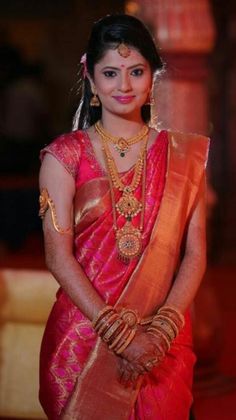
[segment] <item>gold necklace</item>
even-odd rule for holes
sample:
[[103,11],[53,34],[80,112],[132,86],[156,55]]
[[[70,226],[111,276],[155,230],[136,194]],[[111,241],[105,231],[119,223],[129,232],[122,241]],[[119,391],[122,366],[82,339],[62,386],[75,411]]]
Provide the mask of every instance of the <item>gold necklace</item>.
[[[140,152],[139,157],[135,165],[134,175],[130,185],[125,185],[120,178],[115,162],[110,152],[105,136],[101,136],[102,142],[102,149],[104,154],[110,186],[112,206],[114,229],[116,233],[116,239],[119,258],[127,264],[131,259],[140,255],[142,248],[142,233],[144,222],[145,200],[146,168],[146,155],[148,135],[145,139]],[[142,187],[141,202],[139,202],[133,194],[140,182],[142,176]],[[125,217],[126,221],[122,228],[118,228],[117,221],[116,210],[120,214]],[[134,227],[132,223],[132,218],[141,212],[139,228]],[[114,188],[119,189],[123,194],[116,204],[115,200],[115,195]]]
[[120,156],[121,157],[125,157],[126,153],[128,153],[130,149],[130,146],[137,143],[143,139],[148,133],[149,129],[147,125],[144,125],[140,131],[134,136],[127,139],[125,139],[122,137],[117,137],[113,136],[106,131],[102,126],[100,121],[98,121],[95,125],[95,129],[100,136],[104,138],[108,141],[114,144],[115,150],[119,152]]

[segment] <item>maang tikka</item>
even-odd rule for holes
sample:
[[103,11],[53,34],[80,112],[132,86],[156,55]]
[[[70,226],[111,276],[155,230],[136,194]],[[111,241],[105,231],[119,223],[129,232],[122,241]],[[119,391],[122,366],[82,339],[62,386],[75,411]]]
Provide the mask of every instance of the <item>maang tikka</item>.
[[129,47],[123,42],[118,45],[117,50],[120,56],[124,57],[122,58],[126,58],[130,55],[131,51]]

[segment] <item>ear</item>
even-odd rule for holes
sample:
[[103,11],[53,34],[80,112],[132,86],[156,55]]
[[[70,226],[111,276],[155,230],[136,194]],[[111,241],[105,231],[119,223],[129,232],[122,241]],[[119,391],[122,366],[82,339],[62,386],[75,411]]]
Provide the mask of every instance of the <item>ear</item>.
[[93,80],[89,74],[87,74],[87,77],[89,81],[92,93],[95,94],[96,92],[96,88],[94,83]]

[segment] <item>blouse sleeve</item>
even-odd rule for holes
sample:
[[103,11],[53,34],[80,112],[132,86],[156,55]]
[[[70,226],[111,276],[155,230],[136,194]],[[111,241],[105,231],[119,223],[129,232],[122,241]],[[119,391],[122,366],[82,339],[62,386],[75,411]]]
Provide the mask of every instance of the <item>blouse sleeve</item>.
[[81,148],[79,140],[79,136],[76,136],[76,133],[71,133],[63,135],[57,138],[51,143],[41,150],[40,155],[41,162],[47,152],[54,156],[75,179],[78,173],[81,153]]

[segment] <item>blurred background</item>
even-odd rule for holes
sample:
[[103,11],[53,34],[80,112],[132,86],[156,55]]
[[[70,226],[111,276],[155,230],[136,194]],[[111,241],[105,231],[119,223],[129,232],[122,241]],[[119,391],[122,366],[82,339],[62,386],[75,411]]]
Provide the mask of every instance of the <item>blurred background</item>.
[[204,281],[193,306],[194,334],[194,344],[198,358],[194,382],[194,413],[197,420],[236,420],[236,340],[234,331],[236,319],[236,145],[236,57],[235,53],[236,35],[236,2],[232,0],[143,0],[132,1],[112,0],[39,0],[1,0],[0,5],[0,418],[10,418],[41,419],[45,418],[37,400],[38,378],[38,355],[43,329],[58,286],[46,270],[44,262],[41,224],[38,215],[38,188],[39,150],[58,135],[71,129],[72,118],[79,101],[80,59],[85,50],[88,36],[92,23],[106,14],[124,12],[136,15],[146,23],[155,38],[166,66],[166,72],[156,87],[155,93],[159,127],[191,132],[197,132],[211,137],[208,171],[208,266]]

